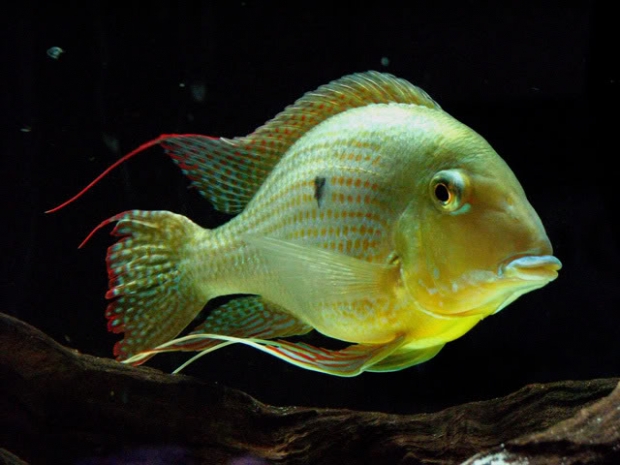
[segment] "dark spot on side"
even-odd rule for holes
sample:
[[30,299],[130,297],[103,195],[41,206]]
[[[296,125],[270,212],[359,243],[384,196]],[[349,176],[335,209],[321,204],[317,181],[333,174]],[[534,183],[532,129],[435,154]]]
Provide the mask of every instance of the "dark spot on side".
[[317,201],[317,204],[320,209],[321,206],[325,185],[326,183],[326,178],[324,177],[319,177],[317,176],[314,181],[315,188],[314,197]]

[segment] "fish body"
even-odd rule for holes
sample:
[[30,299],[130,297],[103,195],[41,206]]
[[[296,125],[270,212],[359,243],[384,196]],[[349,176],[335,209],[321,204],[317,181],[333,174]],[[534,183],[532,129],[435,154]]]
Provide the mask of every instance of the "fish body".
[[[179,350],[205,353],[231,343],[245,343],[307,369],[349,377],[365,371],[393,371],[431,359],[446,343],[463,335],[485,317],[498,311],[523,294],[553,281],[560,266],[541,222],[509,167],[481,136],[446,113],[421,89],[391,75],[371,72],[347,76],[311,92],[247,137],[230,139],[193,135],[167,135],[156,140],[218,210],[238,215],[217,229],[203,229],[185,217],[168,212],[125,211],[101,224],[117,223],[113,233],[122,239],[108,249],[111,302],[106,313],[111,331],[126,333],[114,350],[120,360],[139,364],[157,352]],[[314,329],[327,336],[353,344],[336,352],[282,339],[288,336],[304,334]],[[247,294],[217,309],[187,337],[174,339],[213,297],[233,294]]]

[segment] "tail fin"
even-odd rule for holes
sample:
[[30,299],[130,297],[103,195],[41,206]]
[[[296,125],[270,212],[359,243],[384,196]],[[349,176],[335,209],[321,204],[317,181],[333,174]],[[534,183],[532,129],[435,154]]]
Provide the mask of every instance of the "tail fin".
[[122,238],[108,249],[107,258],[109,289],[105,297],[112,300],[105,313],[110,331],[117,333],[125,332],[124,339],[115,345],[114,353],[118,360],[124,360],[141,351],[153,348],[173,338],[186,327],[201,310],[209,298],[196,284],[190,272],[191,261],[193,256],[191,248],[196,240],[208,232],[183,216],[165,211],[146,211],[132,210],[117,215],[103,222],[96,229],[113,222],[118,222],[111,234]]

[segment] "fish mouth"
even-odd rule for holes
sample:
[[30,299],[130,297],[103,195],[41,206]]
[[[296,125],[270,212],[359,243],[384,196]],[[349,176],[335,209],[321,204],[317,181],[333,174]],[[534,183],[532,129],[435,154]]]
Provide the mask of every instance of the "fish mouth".
[[501,264],[498,271],[498,275],[503,278],[516,279],[527,281],[543,281],[547,282],[555,280],[558,275],[557,271],[561,269],[562,265],[559,259],[551,255],[536,256],[530,255],[524,256],[512,257]]
[[452,319],[492,314],[498,312],[524,294],[544,286],[558,277],[558,271],[563,267],[559,259],[551,255],[529,255],[521,254],[512,256],[501,263],[498,268],[497,274],[494,278],[490,277],[493,273],[489,271],[486,280],[479,281],[478,285],[484,287],[486,281],[491,287],[498,286],[507,290],[493,294],[488,300],[461,311],[443,312],[436,309],[421,308],[422,312],[439,319]]

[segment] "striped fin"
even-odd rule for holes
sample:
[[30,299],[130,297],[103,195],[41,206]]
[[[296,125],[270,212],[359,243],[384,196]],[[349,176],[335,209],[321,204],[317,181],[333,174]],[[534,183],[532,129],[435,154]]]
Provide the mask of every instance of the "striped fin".
[[117,243],[109,247],[106,260],[108,266],[109,286],[106,298],[111,300],[105,314],[110,332],[124,333],[124,339],[115,345],[114,352],[118,360],[125,360],[134,354],[156,346],[174,337],[189,324],[200,311],[208,299],[197,290],[191,277],[187,274],[184,246],[204,230],[183,216],[164,211],[146,211],[132,210],[117,215],[101,223],[95,230],[113,222],[117,223],[111,234],[122,238]]
[[174,372],[178,372],[205,354],[229,344],[239,343],[252,347],[281,359],[287,362],[305,369],[343,377],[354,377],[365,371],[369,371],[370,367],[384,359],[397,350],[405,343],[405,336],[400,336],[386,344],[369,345],[361,344],[352,345],[342,350],[330,350],[316,347],[303,343],[296,343],[280,340],[275,341],[255,338],[241,338],[227,335],[209,334],[192,334],[164,344],[153,351],[148,351],[138,355],[125,362],[132,363],[139,363],[153,354],[174,344],[180,344],[186,341],[206,339],[217,339],[223,343],[205,349],[180,367]]
[[315,90],[307,93],[263,126],[259,128],[252,134],[242,139],[254,147],[264,140],[269,142],[268,146],[273,147],[275,153],[281,155],[304,134],[317,125],[330,117],[353,108],[366,106],[371,104],[400,103],[420,105],[431,108],[440,109],[439,105],[421,89],[405,80],[396,77],[390,74],[373,71],[363,72],[346,76],[322,86]]
[[[310,326],[287,313],[280,311],[278,306],[266,302],[259,297],[254,296],[235,299],[216,309],[208,316],[205,322],[195,328],[189,335],[200,335],[209,333],[226,335],[241,338],[251,338],[272,339],[278,337],[285,337],[305,334],[312,330]],[[187,351],[201,351],[222,344],[223,341],[215,339],[195,339],[191,338],[152,352]]]
[[258,190],[279,159],[277,155],[267,150],[259,152],[236,139],[214,138],[198,135],[172,135],[163,137],[160,143],[166,152],[189,178],[200,193],[210,201],[217,210],[232,214],[241,212],[245,206]]
[[402,103],[419,105],[441,109],[423,90],[402,79],[383,73],[370,71],[350,75],[322,86],[316,90],[308,93],[253,133],[245,137],[231,139],[192,135],[164,135],[157,140],[190,179],[193,185],[221,211],[233,214],[241,211],[258,190],[274,167],[293,144],[308,131],[330,117],[353,108],[382,103]]
[[304,343],[295,343],[284,341],[277,341],[277,345],[262,346],[264,351],[302,368],[342,377],[351,377],[356,376],[365,371],[388,356],[404,344],[404,337],[399,337],[389,343],[381,345],[374,345],[356,344],[341,350],[329,350],[312,346]]

